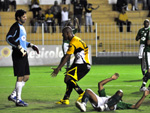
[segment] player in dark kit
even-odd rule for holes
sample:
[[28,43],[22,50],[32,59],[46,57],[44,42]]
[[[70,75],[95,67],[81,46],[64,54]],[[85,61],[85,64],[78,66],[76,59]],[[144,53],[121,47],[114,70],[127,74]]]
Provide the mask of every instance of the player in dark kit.
[[15,88],[11,94],[8,98],[9,101],[12,101],[16,103],[16,106],[28,106],[28,104],[24,102],[21,98],[21,95],[22,89],[25,84],[25,83],[29,78],[30,73],[28,60],[27,49],[29,47],[30,47],[39,54],[39,51],[37,46],[31,43],[26,41],[26,37],[27,37],[26,31],[23,25],[26,22],[27,18],[26,11],[25,11],[21,9],[16,11],[15,16],[16,22],[11,26],[9,31],[6,37],[6,42],[7,40],[8,44],[12,46],[12,51],[13,49],[12,56],[13,66],[14,72],[14,76],[17,76],[17,80],[16,83]]
[[[144,77],[143,76],[143,80],[142,87],[141,85],[140,91],[144,91],[147,90],[146,86],[147,82],[150,78],[150,29],[148,25],[148,32],[146,36],[145,46],[144,53],[145,58],[146,66],[147,71]],[[148,89],[150,90],[150,85],[149,83]],[[149,22],[148,18],[147,20],[146,18],[147,22]]]
[[141,68],[143,76],[145,76],[146,67],[145,63],[144,50],[145,47],[147,34],[149,33],[149,20],[147,19],[145,19],[143,25],[144,23],[144,27],[139,30],[136,37],[136,41],[139,41],[140,39],[139,53],[139,55],[138,56],[141,62]]

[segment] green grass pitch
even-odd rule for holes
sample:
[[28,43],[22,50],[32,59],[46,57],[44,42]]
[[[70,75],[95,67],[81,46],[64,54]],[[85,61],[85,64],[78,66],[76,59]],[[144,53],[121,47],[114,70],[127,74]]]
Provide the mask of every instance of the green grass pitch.
[[[77,113],[81,112],[75,107],[75,102],[78,97],[77,93],[73,90],[73,91],[70,98],[70,105],[56,105],[55,102],[56,102],[63,98],[63,96],[65,92],[64,76],[65,69],[63,68],[59,73],[56,78],[52,78],[49,73],[52,73],[52,69],[48,66],[42,66],[40,67],[30,67],[31,74],[30,77],[29,81],[28,81],[23,89],[22,94],[22,98],[25,102],[29,103],[29,107],[16,107],[14,103],[7,100],[8,97],[11,93],[14,88],[14,86],[16,79],[13,75],[13,71],[12,67],[0,67],[0,113],[67,113]],[[105,85],[107,95],[113,95],[118,89],[122,89],[124,93],[123,100],[125,102],[131,103],[133,104],[137,102],[142,95],[143,93],[138,91],[142,83],[142,76],[140,68],[140,65],[92,65],[90,72],[82,79],[78,82],[79,86],[83,89],[90,88],[95,92],[97,93],[97,83],[102,80],[107,78],[114,74],[117,71],[120,75],[119,79],[116,80],[109,83]],[[148,96],[138,110],[124,110],[108,111],[111,113],[149,113],[150,107],[150,96]],[[87,108],[87,112],[97,113],[96,110],[95,112],[88,101]],[[147,86],[150,83],[148,82]],[[108,113],[108,112],[104,112],[104,113]]]

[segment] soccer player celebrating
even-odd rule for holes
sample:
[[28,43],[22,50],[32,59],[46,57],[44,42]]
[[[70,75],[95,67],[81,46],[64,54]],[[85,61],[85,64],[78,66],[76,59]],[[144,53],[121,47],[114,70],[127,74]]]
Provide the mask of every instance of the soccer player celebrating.
[[6,42],[7,40],[8,44],[12,46],[12,51],[13,49],[12,56],[13,66],[14,72],[14,76],[17,76],[17,79],[15,88],[11,94],[8,98],[9,101],[12,101],[16,103],[16,106],[28,106],[28,104],[24,102],[21,98],[22,89],[25,84],[25,83],[29,78],[30,73],[28,59],[27,51],[27,47],[32,47],[32,49],[36,51],[39,55],[39,51],[37,46],[32,44],[32,43],[27,42],[26,39],[27,36],[26,31],[23,25],[26,22],[27,18],[26,11],[20,9],[16,11],[15,16],[16,21],[11,27],[6,37]]
[[65,80],[64,80],[67,86],[66,91],[66,92],[63,99],[62,99],[58,102],[55,104],[69,104],[69,98],[71,93],[73,89],[73,87],[78,94],[79,94],[79,98],[76,100],[80,100],[82,97],[84,93],[84,91],[80,88],[76,82],[83,78],[89,71],[91,67],[90,64],[88,56],[88,47],[84,41],[83,41],[78,37],[73,35],[72,28],[68,26],[64,28],[62,32],[63,37],[70,42],[69,44],[69,48],[67,52],[63,58],[62,58],[60,63],[57,68],[52,69],[54,70],[52,74],[50,75],[53,77],[57,76],[57,75],[60,70],[68,60],[71,55],[74,54],[75,56],[74,62],[66,73],[65,78]]
[[86,105],[89,100],[91,104],[96,111],[106,111],[120,109],[138,109],[144,100],[147,95],[149,95],[149,90],[145,90],[145,93],[144,91],[143,95],[138,102],[134,105],[135,104],[124,103],[122,100],[123,92],[122,90],[118,90],[114,95],[110,97],[106,96],[106,94],[104,86],[105,84],[113,80],[115,80],[120,76],[118,75],[120,74],[116,73],[111,77],[106,79],[98,83],[98,90],[99,96],[94,93],[91,89],[86,89],[84,94],[81,100],[81,102],[77,101],[76,103],[76,107],[82,111],[83,112],[87,111],[86,110]]
[[145,64],[144,53],[143,54],[144,50],[146,41],[147,34],[149,33],[149,20],[147,19],[145,20],[144,21],[144,27],[139,30],[137,36],[136,37],[136,41],[140,40],[139,55],[138,56],[141,62],[141,68],[143,76],[145,75],[146,68]]

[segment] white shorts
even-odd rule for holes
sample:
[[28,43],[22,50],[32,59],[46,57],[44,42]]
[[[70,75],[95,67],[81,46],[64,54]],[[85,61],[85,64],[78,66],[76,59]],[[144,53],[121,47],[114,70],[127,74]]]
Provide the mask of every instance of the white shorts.
[[89,90],[95,95],[98,101],[97,105],[98,103],[97,107],[94,103],[91,103],[94,109],[99,109],[100,107],[101,106],[102,106],[108,102],[108,99],[111,97],[100,97],[94,93],[91,89],[87,89]]
[[139,48],[139,51],[138,58],[141,59],[143,58],[143,53],[145,46],[145,44],[141,44]]
[[147,69],[150,69],[150,52],[146,52],[145,58],[146,60],[145,59],[146,62],[147,67],[148,65]]
[[[91,89],[87,89],[89,90],[95,95],[98,101],[97,106],[93,103],[91,103],[94,109],[99,110],[100,106],[104,106],[104,104],[107,104],[108,100],[111,96],[104,97],[100,97],[94,93]],[[114,105],[114,110],[116,110],[117,106],[118,105]],[[105,111],[109,111],[109,108],[108,108],[106,109],[105,110]]]

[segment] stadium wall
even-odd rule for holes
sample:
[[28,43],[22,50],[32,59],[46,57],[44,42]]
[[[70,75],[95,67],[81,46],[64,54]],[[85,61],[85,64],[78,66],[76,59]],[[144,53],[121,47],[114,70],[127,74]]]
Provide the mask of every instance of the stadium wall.
[[94,65],[98,64],[96,65],[103,64],[140,64],[140,59],[139,61],[138,57],[92,57],[92,64]]
[[[59,63],[61,59],[63,56],[62,45],[38,45],[39,50],[39,54],[36,53],[36,52],[29,48],[30,49],[27,49],[29,63],[31,66],[35,66],[52,65],[59,65]],[[11,52],[12,54],[12,47],[10,46],[0,46],[0,66],[10,66],[14,65],[12,63]],[[92,64],[91,50],[91,46],[89,45],[88,44],[89,50],[89,55],[90,63]],[[70,60],[71,62],[72,64],[74,60],[74,55],[72,55]]]

